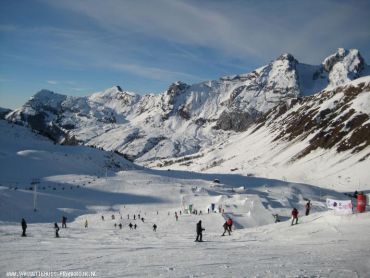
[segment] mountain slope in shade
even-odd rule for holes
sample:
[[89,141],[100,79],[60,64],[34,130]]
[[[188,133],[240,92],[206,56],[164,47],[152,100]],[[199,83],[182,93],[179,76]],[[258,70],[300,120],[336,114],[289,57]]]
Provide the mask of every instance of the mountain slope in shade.
[[232,133],[246,130],[265,113],[281,103],[318,92],[323,89],[346,83],[367,73],[368,69],[358,50],[349,50],[339,49],[336,53],[325,59],[321,65],[315,66],[300,64],[291,54],[284,54],[269,64],[250,73],[223,77],[217,80],[190,85],[180,82],[175,82],[165,92],[158,94],[139,95],[124,91],[118,85],[103,92],[94,94],[88,97],[74,97],[61,95],[45,90],[38,93],[21,108],[9,113],[6,118],[11,121],[30,126],[60,143],[69,144],[83,144],[120,152],[130,159],[142,163],[146,163],[157,160],[194,154],[217,143],[223,142]]

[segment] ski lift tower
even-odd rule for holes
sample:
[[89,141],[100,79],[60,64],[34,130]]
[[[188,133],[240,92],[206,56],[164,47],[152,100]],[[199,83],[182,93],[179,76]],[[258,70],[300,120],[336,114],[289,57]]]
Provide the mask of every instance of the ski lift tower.
[[33,200],[34,202],[34,212],[38,211],[37,210],[37,184],[41,183],[40,182],[39,179],[33,179],[31,183],[32,186],[33,184],[34,196]]

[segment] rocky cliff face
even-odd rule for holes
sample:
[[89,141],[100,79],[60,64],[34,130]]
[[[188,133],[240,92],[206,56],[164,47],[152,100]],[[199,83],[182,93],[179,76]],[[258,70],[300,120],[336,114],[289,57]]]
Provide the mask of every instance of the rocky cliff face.
[[247,74],[223,77],[217,80],[190,85],[180,82],[173,83],[165,92],[156,95],[150,94],[144,96],[124,91],[119,85],[102,92],[93,94],[89,97],[74,97],[61,95],[45,90],[39,92],[22,107],[8,114],[6,118],[11,121],[26,125],[48,136],[59,143],[74,144],[85,144],[119,152],[137,161],[149,161],[192,154],[196,153],[203,148],[224,140],[233,131],[241,132],[246,130],[269,110],[288,101],[294,101],[303,96],[310,95],[323,89],[343,84],[364,74],[368,68],[357,50],[340,50],[325,59],[321,65],[315,66],[301,64],[290,54],[282,55],[267,65]]

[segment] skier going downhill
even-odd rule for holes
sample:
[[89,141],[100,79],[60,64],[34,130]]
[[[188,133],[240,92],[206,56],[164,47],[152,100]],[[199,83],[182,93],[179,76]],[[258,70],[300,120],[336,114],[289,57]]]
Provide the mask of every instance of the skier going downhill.
[[227,231],[230,236],[231,234],[230,230],[227,223],[226,221],[223,225],[224,231],[222,235],[223,236],[225,236],[225,234]]
[[228,218],[227,223],[226,221],[228,228],[230,234],[232,231],[233,220],[230,218]]

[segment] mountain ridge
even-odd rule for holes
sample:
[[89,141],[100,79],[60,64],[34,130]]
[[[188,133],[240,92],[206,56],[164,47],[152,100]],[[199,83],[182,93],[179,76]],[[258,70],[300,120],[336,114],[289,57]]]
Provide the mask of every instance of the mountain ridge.
[[83,144],[116,151],[139,163],[145,163],[173,157],[179,157],[196,154],[201,150],[223,141],[236,132],[244,132],[266,113],[280,104],[312,95],[321,91],[345,84],[352,80],[360,77],[368,72],[368,67],[358,50],[354,49],[349,50],[340,49],[335,53],[329,56],[319,65],[315,66],[300,63],[290,54],[283,54],[268,64],[246,74],[222,77],[218,79],[190,85],[179,81],[174,83],[165,91],[159,94],[140,95],[122,90],[118,85],[87,97],[76,97],[59,95],[43,89],[33,97],[22,107],[9,113],[6,117],[7,120],[29,126],[60,143],[71,144]]

